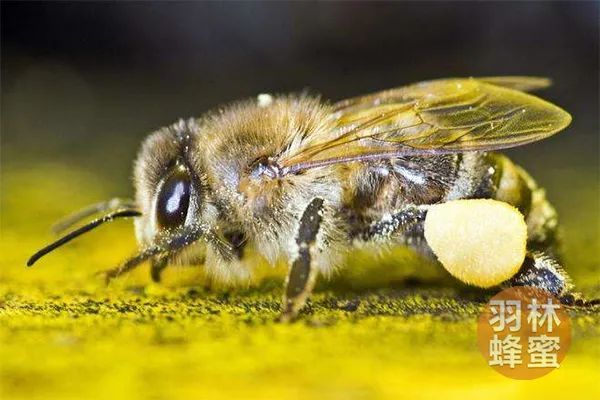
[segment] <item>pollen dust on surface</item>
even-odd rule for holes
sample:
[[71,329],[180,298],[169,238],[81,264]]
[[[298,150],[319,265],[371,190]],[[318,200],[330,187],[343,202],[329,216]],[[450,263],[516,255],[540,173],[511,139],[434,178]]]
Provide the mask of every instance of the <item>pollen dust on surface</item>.
[[[244,288],[211,287],[200,268],[183,267],[167,269],[164,285],[149,284],[147,265],[107,287],[93,274],[113,265],[136,249],[130,222],[116,222],[69,244],[28,269],[24,265],[28,255],[52,238],[47,229],[57,217],[81,206],[118,193],[112,185],[87,171],[55,165],[37,165],[24,168],[3,168],[0,286],[0,397],[8,399],[123,398],[322,398],[357,399],[380,398],[492,398],[537,398],[582,392],[582,387],[592,397],[598,397],[598,369],[600,326],[597,308],[571,310],[574,331],[572,347],[560,369],[536,381],[515,381],[499,375],[486,365],[476,346],[476,320],[490,293],[460,285],[441,268],[398,249],[378,259],[365,251],[350,257],[347,268],[328,282],[321,281],[309,306],[296,324],[276,324],[282,290],[284,269],[262,269],[257,279]],[[566,229],[566,260],[583,261],[570,269],[576,285],[588,296],[600,296],[595,256],[582,254],[588,247],[570,240]],[[574,221],[586,221],[583,215],[573,214]],[[573,237],[586,237],[583,231]]]

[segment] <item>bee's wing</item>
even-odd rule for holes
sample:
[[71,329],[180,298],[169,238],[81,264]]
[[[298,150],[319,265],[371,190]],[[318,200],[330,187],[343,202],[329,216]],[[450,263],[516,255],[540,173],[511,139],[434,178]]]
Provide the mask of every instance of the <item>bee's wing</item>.
[[542,77],[520,76],[498,76],[494,77],[485,77],[475,78],[479,81],[516,90],[527,92],[536,91],[549,87],[552,83],[549,78]]
[[491,150],[518,146],[545,138],[565,128],[571,122],[571,116],[560,108],[539,98],[515,89],[532,90],[547,86],[549,81],[542,78],[512,77],[444,79],[424,82],[341,101],[333,105],[330,117],[334,132],[330,139],[313,145],[281,161],[283,167],[290,171],[296,171],[313,167],[357,160],[384,158],[406,155],[440,154],[458,152]]

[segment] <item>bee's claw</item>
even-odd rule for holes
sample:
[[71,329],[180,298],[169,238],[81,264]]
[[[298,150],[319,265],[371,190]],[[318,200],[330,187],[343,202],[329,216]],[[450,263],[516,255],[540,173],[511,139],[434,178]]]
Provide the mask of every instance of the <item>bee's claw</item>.
[[111,270],[106,270],[100,271],[94,274],[94,275],[98,277],[102,277],[106,286],[108,286],[112,281],[115,278],[119,275],[119,270],[117,269],[109,269]]
[[591,307],[595,306],[600,305],[600,299],[597,298],[593,299],[586,299],[581,293],[577,292],[571,292],[573,293],[568,293],[560,297],[559,299],[562,304],[567,306],[580,307]]

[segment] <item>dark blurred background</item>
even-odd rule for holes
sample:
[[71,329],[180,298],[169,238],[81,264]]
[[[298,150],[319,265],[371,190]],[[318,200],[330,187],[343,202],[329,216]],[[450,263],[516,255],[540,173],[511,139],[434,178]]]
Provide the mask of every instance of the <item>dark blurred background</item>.
[[91,170],[99,176],[112,176],[122,194],[129,194],[130,166],[140,141],[149,131],[183,117],[196,116],[218,104],[264,92],[287,92],[308,89],[327,98],[338,99],[421,80],[453,76],[538,75],[553,78],[554,86],[540,94],[570,111],[575,119],[568,130],[540,144],[508,151],[516,160],[532,170],[556,198],[560,210],[576,205],[576,193],[591,184],[597,196],[598,181],[599,120],[598,115],[599,12],[598,2],[446,2],[340,3],[206,2],[48,3],[2,1],[1,121],[3,166],[33,166],[51,161]]

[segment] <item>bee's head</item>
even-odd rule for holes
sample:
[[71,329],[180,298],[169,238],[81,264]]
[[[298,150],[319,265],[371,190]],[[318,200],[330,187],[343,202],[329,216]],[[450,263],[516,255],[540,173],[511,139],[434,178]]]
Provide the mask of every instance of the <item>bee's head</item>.
[[[211,191],[207,183],[198,147],[199,129],[195,121],[191,119],[186,121],[181,120],[170,126],[161,129],[149,136],[143,144],[135,163],[134,176],[136,203],[142,214],[136,221],[136,236],[141,246],[146,248],[167,243],[177,242],[174,251],[201,238],[207,243],[217,246],[219,251],[226,251],[214,232],[218,212],[211,199]],[[163,245],[167,247],[173,247],[168,244]]]
[[67,234],[39,251],[30,258],[27,265],[31,265],[39,258],[58,247],[106,222],[122,217],[135,217],[136,235],[142,251],[125,262],[122,268],[129,268],[151,258],[171,258],[180,254],[181,250],[199,242],[200,246],[207,244],[225,259],[230,258],[231,248],[215,234],[217,211],[210,199],[210,191],[205,182],[202,164],[197,145],[198,127],[195,121],[191,119],[186,121],[182,120],[168,127],[160,129],[148,137],[143,144],[135,164],[134,175],[136,198],[134,202],[122,202],[113,200],[93,205],[67,218],[57,229],[63,230],[84,218],[96,213],[110,211],[109,213]]
[[164,235],[181,229],[198,219],[193,217],[200,212],[202,197],[206,195],[206,189],[202,187],[202,171],[195,155],[197,126],[193,120],[181,121],[159,130],[150,135],[143,143],[135,163],[134,174],[134,180],[136,196],[136,204],[142,213],[142,217],[136,220],[136,233],[139,243],[145,245],[152,243],[157,236]]

